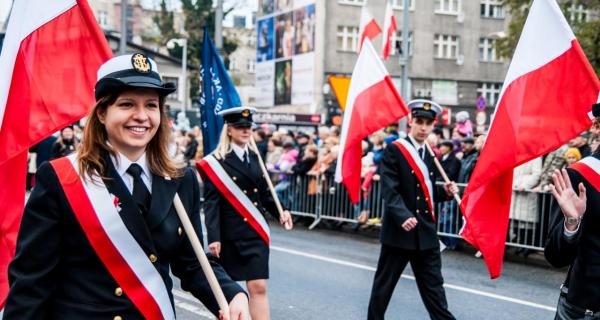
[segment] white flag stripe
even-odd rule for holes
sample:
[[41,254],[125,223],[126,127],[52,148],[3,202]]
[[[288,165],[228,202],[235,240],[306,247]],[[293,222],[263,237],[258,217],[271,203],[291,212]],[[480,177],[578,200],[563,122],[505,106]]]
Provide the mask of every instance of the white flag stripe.
[[[501,94],[498,100],[500,102],[508,85],[518,78],[547,64],[561,55],[571,47],[571,41],[575,39],[574,35],[559,7],[555,0],[535,0],[531,6],[530,13],[527,19],[506,76]],[[544,37],[538,35],[548,35]]]
[[[119,253],[127,263],[156,302],[160,309],[164,319],[175,319],[172,305],[164,281],[161,276],[138,243],[128,230],[114,205],[113,198],[106,188],[102,180],[96,179],[92,184],[86,179],[82,184],[98,218],[107,235]],[[77,154],[73,154],[68,157],[78,174],[79,172],[76,160]]]
[[76,0],[19,0],[14,2],[0,56],[0,90],[0,130],[2,125],[2,121],[4,116],[15,63],[18,51],[23,40],[33,32],[43,25],[71,8],[77,4]]
[[388,74],[387,70],[382,62],[379,58],[369,39],[366,38],[353,71],[345,107],[343,121],[342,120],[341,138],[338,159],[336,166],[335,181],[339,183],[342,181],[341,166],[343,161],[341,161],[344,155],[344,147],[346,144],[346,139],[348,134],[349,126],[356,97],[365,90],[379,82],[383,81]]

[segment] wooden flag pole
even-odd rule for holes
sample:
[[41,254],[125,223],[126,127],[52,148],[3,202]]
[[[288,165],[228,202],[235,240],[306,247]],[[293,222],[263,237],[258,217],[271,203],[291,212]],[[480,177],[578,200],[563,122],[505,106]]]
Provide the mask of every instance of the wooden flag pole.
[[[274,187],[271,180],[265,165],[258,149],[253,136],[252,135],[250,140],[252,147],[257,154],[261,169],[266,180],[270,191],[273,198],[275,202],[280,218],[283,214],[283,209],[279,200],[275,192]],[[291,230],[293,227],[293,222],[290,220],[283,225],[286,230]]]
[[[441,174],[443,178],[446,183],[450,183],[451,182],[445,171],[441,165],[441,163],[440,163],[428,142],[425,142],[426,147],[429,153],[432,157],[437,168]],[[456,193],[454,193],[453,196],[454,198],[457,202],[460,207],[461,201],[461,200],[460,196]]]
[[220,309],[224,314],[229,315],[229,306],[227,301],[219,284],[206,255],[199,239],[177,192],[174,198],[174,206],[182,224],[186,234],[192,245],[194,251],[200,263],[202,269],[207,279],[213,294],[218,304]]

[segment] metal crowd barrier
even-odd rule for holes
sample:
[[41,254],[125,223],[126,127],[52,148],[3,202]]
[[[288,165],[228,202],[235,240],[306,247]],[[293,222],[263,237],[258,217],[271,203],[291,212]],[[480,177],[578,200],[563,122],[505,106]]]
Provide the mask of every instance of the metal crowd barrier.
[[[289,208],[293,215],[315,218],[309,229],[316,227],[321,221],[326,220],[341,222],[356,223],[361,212],[367,211],[369,219],[367,223],[378,227],[383,216],[385,206],[379,181],[373,181],[369,191],[361,191],[360,202],[356,205],[351,205],[346,191],[342,184],[335,183],[333,175],[323,175],[313,176],[288,176],[289,186],[279,193],[281,202]],[[527,191],[513,192],[528,197],[529,205],[528,210],[512,210],[510,217],[506,245],[516,247],[535,250],[543,250],[546,241],[550,216],[550,206],[552,195],[548,193],[538,193]],[[452,239],[460,238],[459,233],[463,225],[462,213],[454,200],[450,201],[436,202],[435,207],[438,214],[438,235],[452,244]],[[458,184],[461,195],[467,184]],[[515,207],[513,194],[513,202],[511,209]]]

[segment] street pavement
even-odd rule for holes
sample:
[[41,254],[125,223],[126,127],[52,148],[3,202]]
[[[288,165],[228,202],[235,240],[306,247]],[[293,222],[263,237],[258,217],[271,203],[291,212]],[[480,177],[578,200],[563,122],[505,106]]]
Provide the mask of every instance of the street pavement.
[[[369,296],[380,249],[377,239],[371,236],[319,229],[310,231],[301,225],[290,231],[286,231],[272,223],[271,234],[272,238],[270,268],[269,295],[271,306],[271,316],[273,320],[341,319],[345,320],[366,319]],[[449,309],[457,319],[508,319],[512,320],[553,319],[559,287],[567,271],[551,269],[543,263],[543,258],[535,254],[529,258],[537,263],[505,262],[502,277],[496,280],[490,280],[483,260],[474,257],[471,252],[446,251],[441,254]],[[396,288],[386,315],[386,319],[429,319],[420,297],[411,270],[408,266]],[[176,304],[178,319],[212,319],[209,313],[190,295],[180,290],[175,290]]]

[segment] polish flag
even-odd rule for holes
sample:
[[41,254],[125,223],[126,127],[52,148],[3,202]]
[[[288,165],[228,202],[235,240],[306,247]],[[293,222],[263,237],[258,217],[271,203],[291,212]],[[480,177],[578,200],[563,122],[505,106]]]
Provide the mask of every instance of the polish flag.
[[113,54],[91,11],[85,0],[20,0],[14,1],[0,58],[0,134],[0,310],[4,305],[8,291],[7,267],[15,252],[16,239],[24,205],[28,149],[57,130],[82,118],[95,103],[93,91],[98,67]]
[[592,105],[599,100],[600,83],[555,0],[534,0],[507,74],[487,140],[465,192],[461,205],[467,223],[460,234],[482,253],[492,279],[501,275],[511,198],[511,190],[514,167],[543,155],[557,148],[590,127],[591,121],[588,115]]
[[392,36],[396,33],[397,29],[396,21],[393,13],[393,9],[391,4],[388,0],[386,7],[384,22],[384,29],[385,34],[383,39],[382,54],[383,60],[387,60],[390,54],[392,43]]
[[340,149],[338,156],[335,179],[337,183],[341,182],[345,185],[352,203],[358,203],[360,196],[360,180],[362,155],[361,144],[362,140],[371,134],[396,121],[408,114],[408,109],[394,85],[387,70],[378,56],[370,41],[366,39],[360,53],[353,72],[347,99],[342,126]]
[[361,14],[359,33],[359,44],[357,49],[360,54],[365,39],[369,39],[371,40],[378,36],[382,31],[380,27],[375,20],[371,15],[367,8],[366,2],[362,7]]

